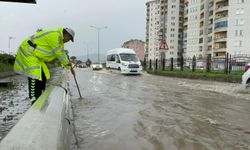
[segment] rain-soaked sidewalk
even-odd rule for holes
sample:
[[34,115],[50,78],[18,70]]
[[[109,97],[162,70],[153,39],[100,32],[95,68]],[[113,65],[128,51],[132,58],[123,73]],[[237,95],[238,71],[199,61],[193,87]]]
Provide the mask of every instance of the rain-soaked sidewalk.
[[82,93],[83,99],[78,99],[79,96],[72,76],[70,76],[70,92],[73,109],[76,140],[75,145],[71,145],[73,150],[77,145],[80,150],[172,150],[182,149],[195,150],[241,149],[243,150],[250,149],[250,123],[249,119],[250,113],[250,101],[249,92],[241,88],[239,84],[234,84],[205,81],[182,79],[154,76],[146,74],[139,76],[126,76],[116,73],[109,72],[104,70],[100,71],[93,71],[86,69],[78,69],[76,72],[79,85]]

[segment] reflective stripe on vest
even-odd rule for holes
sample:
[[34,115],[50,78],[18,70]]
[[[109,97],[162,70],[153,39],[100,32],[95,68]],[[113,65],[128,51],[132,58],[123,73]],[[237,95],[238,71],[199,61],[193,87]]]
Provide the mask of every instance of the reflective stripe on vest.
[[25,69],[21,62],[16,58],[16,61],[18,65],[22,68],[24,72],[26,72],[37,69],[40,69],[40,66],[33,66]]
[[38,39],[46,35],[54,32],[58,32],[60,35],[60,32],[58,31],[49,31],[44,33],[40,35],[39,34],[36,38],[35,35],[32,35],[30,39],[33,43],[34,41],[34,39]]
[[57,47],[51,52],[47,50],[39,48],[34,49],[37,50],[41,52],[43,52],[47,54],[54,55],[60,48],[60,46]]
[[[57,47],[51,52],[45,49],[38,48],[34,49],[44,53],[52,55],[54,55],[57,51],[58,50],[60,49],[60,46]],[[33,44],[34,42],[35,41],[33,40],[38,39],[44,36],[54,32],[58,32],[60,35],[60,32],[58,31],[49,31],[47,32],[46,32],[36,37],[34,36],[36,35],[32,35],[30,39],[32,42]],[[58,42],[60,43],[61,38],[59,37],[58,41],[59,40]]]
[[27,57],[32,56],[31,54],[27,54],[24,49],[20,46],[19,48],[22,54]]

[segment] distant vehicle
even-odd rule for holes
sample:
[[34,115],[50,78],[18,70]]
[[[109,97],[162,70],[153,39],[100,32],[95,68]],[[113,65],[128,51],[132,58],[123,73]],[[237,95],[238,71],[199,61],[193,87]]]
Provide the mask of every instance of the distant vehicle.
[[87,68],[87,65],[85,64],[80,64],[79,63],[78,68]]
[[250,68],[249,70],[250,66],[250,63],[249,63],[245,65],[245,72],[242,76],[242,83],[244,87],[249,88],[250,86]]
[[204,70],[205,69],[204,66],[197,66],[196,69],[200,70]]
[[138,57],[133,49],[123,48],[118,48],[110,50],[107,52],[107,56],[106,67],[108,69],[115,69],[119,70],[122,74],[141,74],[142,70],[142,66],[140,61]]
[[92,71],[93,70],[99,70],[103,69],[103,68],[102,64],[98,63],[93,63],[95,64],[91,64]]

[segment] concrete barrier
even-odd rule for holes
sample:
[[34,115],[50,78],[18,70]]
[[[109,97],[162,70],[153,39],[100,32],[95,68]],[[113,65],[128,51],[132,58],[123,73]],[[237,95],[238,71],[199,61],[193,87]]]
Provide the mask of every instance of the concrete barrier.
[[60,78],[60,82],[49,86],[45,91],[39,98],[25,114],[21,119],[12,129],[5,138],[1,141],[0,146],[0,150],[59,150],[57,149],[64,150],[69,149],[69,144],[70,125],[70,120],[68,117],[70,109],[69,105],[69,99],[67,91],[67,77],[64,73]]
[[3,78],[16,75],[16,73],[12,71],[8,72],[0,72],[0,79]]

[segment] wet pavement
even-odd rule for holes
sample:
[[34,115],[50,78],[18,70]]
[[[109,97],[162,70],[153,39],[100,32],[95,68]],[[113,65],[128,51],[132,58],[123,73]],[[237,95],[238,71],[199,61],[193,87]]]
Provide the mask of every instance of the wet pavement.
[[246,150],[250,149],[250,123],[249,119],[250,113],[250,95],[249,91],[244,89],[238,84],[172,78],[143,74],[140,76],[128,76],[122,75],[116,72],[110,72],[105,70],[97,71],[93,71],[86,69],[78,69],[76,72],[83,99],[78,99],[79,96],[74,82],[72,76],[70,76],[70,92],[73,109],[76,140],[75,146],[82,150],[184,150],[216,150],[220,149],[235,150]]
[[30,102],[28,96],[27,96],[28,91],[27,78],[26,78],[19,76],[13,76],[6,78],[0,80],[3,81],[11,81],[15,84],[14,85],[10,87],[0,88],[0,142],[3,138],[20,119],[30,106]]
[[[0,141],[6,136],[11,129],[11,128],[15,126],[25,113],[31,106],[31,104],[30,100],[28,96],[28,81],[27,77],[21,76],[15,75],[17,76],[13,76],[0,79],[1,81],[6,82],[4,81],[10,82],[8,81],[13,82],[13,86],[7,87],[0,87]],[[53,84],[52,81],[60,76],[61,72],[61,68],[54,68],[56,69],[51,69],[51,79],[47,81],[46,85],[49,86],[47,85]]]

